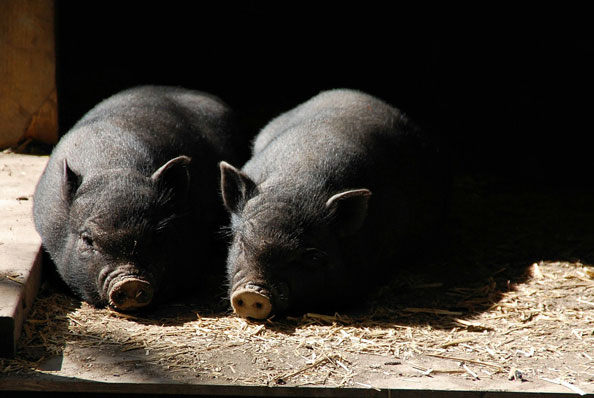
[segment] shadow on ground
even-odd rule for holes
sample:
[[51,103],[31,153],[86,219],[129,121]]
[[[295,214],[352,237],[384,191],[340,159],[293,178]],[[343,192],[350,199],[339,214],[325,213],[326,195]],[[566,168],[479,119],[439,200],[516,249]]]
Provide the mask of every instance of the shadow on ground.
[[508,292],[529,278],[532,264],[542,261],[553,261],[579,263],[586,265],[594,264],[594,192],[588,189],[518,186],[466,177],[455,180],[450,215],[438,247],[428,252],[426,258],[403,265],[391,282],[378,290],[372,297],[372,310],[356,309],[351,315],[360,316],[381,322],[392,321],[401,325],[427,325],[446,329],[458,326],[457,319],[470,319],[494,306]]

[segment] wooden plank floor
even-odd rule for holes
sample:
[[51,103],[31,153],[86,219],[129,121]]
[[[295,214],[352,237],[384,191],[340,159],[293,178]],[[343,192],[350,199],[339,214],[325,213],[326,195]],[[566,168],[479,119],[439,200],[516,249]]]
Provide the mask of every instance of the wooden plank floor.
[[[565,398],[581,396],[575,393],[555,390],[544,392],[520,391],[512,391],[500,389],[489,390],[433,389],[430,382],[426,387],[422,386],[416,388],[404,385],[381,389],[306,387],[280,387],[225,385],[174,384],[136,383],[128,383],[124,382],[112,383],[96,382],[65,377],[55,376],[44,380],[24,380],[16,378],[0,380],[0,391],[20,392],[26,389],[28,397],[33,392],[37,392],[40,396],[49,392],[74,393],[78,396],[101,394],[131,394],[142,396],[164,395],[242,397],[289,397],[293,398],[302,397],[360,397],[387,398],[391,397],[408,398],[444,398],[448,397],[479,398],[523,398],[546,397]],[[593,396],[591,393],[582,396]]]
[[34,229],[31,215],[32,199],[36,183],[47,161],[47,157],[32,156],[4,153],[0,153],[0,300],[0,357],[5,356],[9,357],[15,355],[15,344],[21,331],[23,320],[32,304],[39,285],[41,272],[40,249],[40,238]]

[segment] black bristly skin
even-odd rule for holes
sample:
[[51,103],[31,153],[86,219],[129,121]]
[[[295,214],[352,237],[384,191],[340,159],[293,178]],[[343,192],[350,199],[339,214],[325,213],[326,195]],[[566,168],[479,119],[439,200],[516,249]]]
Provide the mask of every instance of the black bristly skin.
[[34,198],[34,220],[44,247],[49,253],[63,279],[76,294],[93,305],[102,306],[107,304],[106,280],[115,272],[128,272],[149,281],[155,288],[155,301],[166,298],[173,292],[181,292],[189,286],[194,290],[199,288],[205,274],[217,272],[215,254],[222,242],[213,238],[227,217],[220,203],[217,163],[235,155],[236,128],[232,112],[221,100],[208,94],[179,88],[159,86],[145,86],[126,90],[107,99],[88,112],[58,143],[37,186]]
[[224,205],[231,214],[232,241],[226,261],[230,294],[248,284],[269,294],[275,314],[290,311],[333,311],[358,303],[371,288],[384,281],[403,259],[428,242],[440,223],[447,203],[449,179],[440,148],[401,112],[378,99],[354,90],[333,90],[322,93],[270,122],[255,138],[252,157],[240,170],[227,163],[221,163],[221,181]]

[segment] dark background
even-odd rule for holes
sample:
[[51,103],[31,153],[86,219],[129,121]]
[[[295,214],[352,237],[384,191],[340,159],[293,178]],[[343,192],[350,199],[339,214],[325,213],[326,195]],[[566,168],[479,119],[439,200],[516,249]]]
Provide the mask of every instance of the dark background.
[[520,186],[540,185],[589,189],[592,185],[591,114],[594,83],[594,47],[591,32],[580,31],[579,10],[561,15],[554,9],[547,16],[532,12],[508,19],[516,10],[463,10],[466,16],[452,18],[459,10],[429,10],[387,9],[338,5],[320,7],[291,2],[281,8],[245,3],[204,7],[203,2],[81,2],[56,0],[57,77],[59,90],[60,128],[62,134],[94,104],[120,90],[139,84],[162,84],[182,86],[210,92],[224,99],[239,113],[246,138],[250,138],[273,117],[325,89],[347,87],[366,91],[405,111],[420,124],[444,138],[452,150],[452,161],[458,173],[484,176]]

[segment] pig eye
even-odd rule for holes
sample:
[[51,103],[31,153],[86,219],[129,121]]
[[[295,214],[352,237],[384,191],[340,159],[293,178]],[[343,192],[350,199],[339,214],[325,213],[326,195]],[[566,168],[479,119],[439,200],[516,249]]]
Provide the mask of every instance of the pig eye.
[[88,248],[92,248],[94,244],[93,240],[90,234],[85,232],[80,235],[80,239],[84,245],[88,247]]
[[327,257],[326,253],[314,248],[310,248],[305,251],[303,260],[306,265],[313,267],[321,267],[327,265]]

